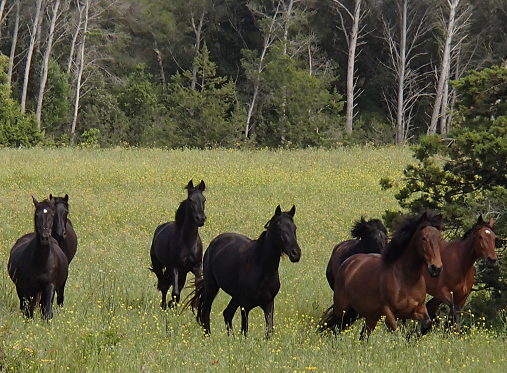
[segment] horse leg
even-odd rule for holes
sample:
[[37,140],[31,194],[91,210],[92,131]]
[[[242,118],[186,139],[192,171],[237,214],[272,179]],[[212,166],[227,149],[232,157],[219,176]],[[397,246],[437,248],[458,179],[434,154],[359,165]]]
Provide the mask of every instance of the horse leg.
[[54,298],[55,290],[55,286],[51,283],[46,286],[46,287],[42,293],[42,295],[40,305],[43,318],[47,320],[52,319],[53,315],[52,306]]
[[358,313],[352,308],[350,308],[350,309],[346,311],[342,318],[342,326],[344,329],[349,327],[356,321],[358,317]]
[[265,306],[263,308],[266,324],[267,331],[266,338],[269,338],[272,333],[273,329],[273,325],[274,307],[274,301],[271,301]]
[[248,322],[249,310],[244,309],[246,308],[241,308],[241,328],[242,332],[245,337],[247,336],[248,328]]
[[152,251],[151,256],[152,265],[151,270],[156,274],[158,282],[157,283],[157,289],[161,291],[162,295],[161,308],[165,310],[167,306],[166,301],[166,296],[169,289],[169,283],[167,280],[167,276],[164,272],[164,267],[155,254]]
[[202,299],[202,309],[199,315],[198,312],[198,319],[206,334],[210,334],[210,316],[211,308],[213,301],[217,294],[220,289],[214,278],[210,277],[205,279],[203,286],[204,286]]
[[435,297],[434,296],[431,300],[426,303],[426,315],[427,313],[429,320],[430,318],[430,322],[424,321],[421,322],[421,334],[424,335],[428,333],[431,330],[432,326],[432,320],[434,320],[435,319],[437,310],[441,303],[442,302]]
[[227,329],[229,335],[232,330],[232,321],[235,313],[237,309],[240,305],[239,299],[237,298],[232,298],[225,310],[223,312],[223,316]]
[[377,324],[378,320],[379,319],[366,319],[365,323],[361,331],[360,336],[360,340],[368,340],[369,337],[371,333],[375,328]]
[[172,289],[171,300],[169,303],[169,307],[172,308],[176,307],[180,300],[180,295],[185,283],[187,274],[183,271],[180,272],[177,268],[173,268],[172,273]]
[[57,305],[59,306],[63,306],[64,300],[64,291],[66,283],[66,279],[63,284],[59,287],[56,289],[57,297]]
[[460,332],[461,328],[462,314],[462,308],[460,304],[458,303],[453,303],[452,309],[450,311],[450,315],[455,326],[455,330],[456,332]]

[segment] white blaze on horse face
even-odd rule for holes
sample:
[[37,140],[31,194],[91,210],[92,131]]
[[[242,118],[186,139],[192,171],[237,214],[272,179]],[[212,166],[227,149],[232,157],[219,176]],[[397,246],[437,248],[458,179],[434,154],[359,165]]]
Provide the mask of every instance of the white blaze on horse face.
[[49,212],[48,211],[47,209],[43,209],[43,213],[45,214]]
[[485,232],[487,234],[491,234],[491,231],[488,229],[486,229]]

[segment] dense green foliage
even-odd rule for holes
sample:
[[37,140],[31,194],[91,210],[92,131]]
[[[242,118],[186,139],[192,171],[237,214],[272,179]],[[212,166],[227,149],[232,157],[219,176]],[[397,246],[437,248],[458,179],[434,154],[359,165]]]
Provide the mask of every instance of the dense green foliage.
[[[320,150],[266,151],[199,150],[52,149],[0,149],[0,189],[3,199],[0,205],[0,250],[2,267],[0,273],[0,371],[13,372],[198,372],[362,372],[436,372],[447,371],[496,373],[505,371],[507,319],[495,331],[483,326],[492,320],[476,317],[474,308],[465,310],[464,320],[467,327],[463,335],[448,334],[438,327],[426,337],[407,339],[404,330],[390,334],[381,322],[367,343],[358,340],[362,322],[341,336],[315,333],[317,321],[332,301],[332,294],[325,277],[325,267],[335,243],[350,238],[352,223],[363,215],[367,218],[380,217],[383,210],[395,208],[397,204],[391,192],[381,190],[377,182],[381,177],[401,178],[404,165],[412,159],[407,148],[374,148],[363,147],[328,151]],[[211,317],[212,335],[205,338],[190,310],[162,311],[154,274],[149,271],[149,249],[155,226],[173,218],[178,203],[186,197],[184,187],[189,179],[206,181],[206,214],[208,218],[200,233],[205,247],[220,232],[233,231],[257,238],[279,203],[284,211],[295,204],[298,241],[303,251],[298,264],[282,259],[280,266],[281,289],[275,301],[275,330],[271,340],[265,340],[264,317],[260,308],[250,312],[250,332],[248,338],[227,334],[221,313],[230,299],[221,291],[213,305]],[[70,196],[70,216],[79,238],[78,251],[70,266],[64,307],[56,310],[54,319],[48,323],[36,316],[34,320],[23,320],[14,286],[7,273],[6,266],[10,248],[18,237],[33,229],[33,207],[31,195],[41,199],[50,194]],[[239,331],[240,317],[237,313],[233,327]],[[184,289],[183,297],[191,290]]]
[[[344,135],[343,103],[346,99],[347,49],[351,20],[344,10],[340,16],[333,0],[187,0],[125,0],[110,2],[98,0],[62,0],[49,66],[40,124],[49,144],[68,144],[74,116],[76,87],[80,86],[75,133],[76,144],[86,140],[80,136],[92,128],[100,131],[99,143],[101,147],[123,145],[170,147],[281,147],[334,146],[338,144],[392,144],[395,140],[395,123],[386,98],[397,89],[397,78],[391,65],[390,46],[384,38],[387,23],[398,43],[401,24],[398,7],[400,0],[363,0],[363,9],[369,10],[362,21],[355,68],[356,104],[352,136]],[[460,33],[456,36],[451,67],[452,77],[462,76],[467,69],[500,64],[505,56],[505,45],[507,40],[506,3],[498,0],[475,0],[462,3],[457,11]],[[421,90],[410,113],[404,115],[412,119],[406,140],[415,142],[426,131],[435,93],[433,72],[438,70],[445,27],[440,22],[447,17],[449,6],[446,0],[409,0],[410,18],[415,25],[419,22],[430,30],[423,39],[413,44],[410,74],[418,73],[418,84],[407,82],[407,93]],[[36,2],[28,2],[20,8],[17,44],[13,47],[16,14],[15,1],[8,0],[2,16],[0,50],[6,56],[13,51],[11,84],[14,100],[20,102],[29,43]],[[28,113],[35,112],[54,0],[43,1],[29,76],[26,106]],[[83,75],[78,74],[81,61],[80,52],[84,20],[88,20],[83,56]],[[0,139],[2,145],[14,145],[22,141]],[[348,10],[353,10],[354,0],[342,0]],[[39,142],[26,135],[12,135],[33,143]],[[4,122],[12,122],[8,115],[12,110],[6,110]],[[460,22],[464,19],[470,20],[464,26]]]
[[[420,211],[426,208],[438,209],[442,211],[447,222],[447,228],[451,230],[451,237],[462,235],[473,223],[479,214],[494,217],[496,221],[494,229],[498,236],[498,246],[504,249],[507,230],[507,133],[507,69],[502,67],[492,67],[478,72],[474,71],[464,78],[452,83],[459,94],[457,105],[457,128],[447,137],[433,136],[423,138],[419,144],[413,147],[414,155],[419,162],[408,166],[405,170],[405,182],[396,196],[402,208],[414,211]],[[507,263],[500,259],[498,270],[479,270],[477,288],[487,290],[483,295],[488,301],[482,303],[483,311],[490,316],[505,308],[507,304]]]

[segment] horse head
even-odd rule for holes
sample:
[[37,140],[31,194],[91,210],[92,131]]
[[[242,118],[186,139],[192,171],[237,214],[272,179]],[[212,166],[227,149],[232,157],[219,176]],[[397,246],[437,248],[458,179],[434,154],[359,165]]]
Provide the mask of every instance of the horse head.
[[194,187],[192,179],[190,180],[186,187],[188,192],[187,205],[187,212],[189,212],[192,219],[198,226],[203,226],[206,220],[206,216],[204,211],[205,207],[205,203],[206,199],[202,193],[205,189],[205,184],[203,180],[198,184]]
[[440,245],[442,240],[440,227],[442,218],[440,213],[432,218],[431,216],[432,222],[426,211],[424,212],[419,220],[419,227],[414,237],[419,255],[427,264],[429,272],[432,277],[438,277],[441,271],[442,271],[443,265],[440,254]]
[[387,231],[385,227],[382,222],[378,219],[372,219],[367,221],[361,216],[361,220],[356,222],[351,232],[352,237],[356,239],[360,239],[366,245],[376,249],[375,252],[380,252],[384,249],[388,242],[388,238]]
[[54,222],[55,208],[54,202],[50,200],[45,200],[39,203],[36,198],[32,196],[33,201],[35,208],[34,220],[35,232],[40,238],[41,243],[48,244],[52,234],[53,222]]
[[292,262],[299,262],[301,255],[301,250],[297,241],[296,234],[296,226],[294,223],[293,218],[295,214],[295,206],[292,207],[290,211],[284,212],[281,211],[280,205],[278,205],[272,218],[267,224],[268,234],[274,238],[277,246],[281,247],[281,255],[286,254]]
[[53,231],[57,237],[66,238],[66,226],[68,218],[68,200],[69,198],[67,194],[63,197],[55,197],[50,194],[50,200],[54,203],[56,208],[54,221],[53,226]]
[[493,230],[494,221],[492,217],[487,224],[484,220],[481,214],[473,228],[473,233],[475,236],[476,244],[473,246],[476,248],[476,252],[479,257],[483,258],[485,262],[487,267],[491,268],[495,266],[497,261],[497,255],[495,251],[495,240],[496,236]]

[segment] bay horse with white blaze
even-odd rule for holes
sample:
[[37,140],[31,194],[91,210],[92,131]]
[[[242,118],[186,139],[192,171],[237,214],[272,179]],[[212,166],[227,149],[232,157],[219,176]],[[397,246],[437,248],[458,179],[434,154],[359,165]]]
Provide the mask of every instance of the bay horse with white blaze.
[[[434,320],[439,305],[445,302],[450,308],[450,319],[456,321],[456,330],[460,331],[461,319],[461,311],[466,302],[474,284],[475,275],[474,264],[478,258],[482,258],[488,268],[494,267],[498,259],[495,250],[495,240],[496,236],[493,230],[494,221],[491,217],[488,222],[484,221],[481,214],[476,223],[464,234],[463,238],[453,240],[449,242],[443,241],[441,247],[441,257],[445,269],[438,278],[431,277],[427,271],[423,271],[426,282],[427,293],[434,296],[426,305],[430,316]],[[420,329],[423,335],[431,328],[431,324]]]
[[180,300],[180,294],[185,284],[188,272],[192,272],[198,281],[202,275],[202,261],[203,251],[202,242],[197,230],[204,225],[206,218],[204,211],[205,207],[205,198],[203,194],[205,187],[204,180],[194,187],[191,179],[186,187],[188,194],[187,199],[181,202],[175,214],[175,221],[165,223],[157,227],[155,231],[150,251],[152,266],[150,270],[156,274],[158,281],[158,288],[162,294],[161,308],[166,309],[167,305],[166,297],[168,290],[172,285],[172,296],[169,306],[173,308]]
[[248,331],[248,318],[250,310],[256,307],[261,307],[264,312],[268,336],[272,333],[273,327],[274,299],[280,288],[279,270],[280,257],[285,254],[293,262],[298,262],[302,254],[296,238],[296,227],[293,220],[295,212],[295,205],[288,211],[283,213],[278,205],[273,216],[265,226],[265,230],[261,234],[257,240],[252,240],[245,236],[235,233],[223,233],[212,240],[204,255],[203,264],[204,279],[197,284],[194,297],[188,302],[197,310],[197,319],[207,335],[210,333],[210,314],[212,304],[220,288],[232,297],[223,314],[228,333],[232,330],[232,320],[237,309],[241,308],[241,330],[245,336]]
[[34,223],[35,232],[27,234],[18,239],[11,250],[8,265],[9,276],[15,284],[20,303],[20,309],[26,317],[33,317],[34,309],[39,297],[42,314],[45,319],[51,319],[53,315],[52,307],[55,291],[59,294],[57,301],[58,305],[63,304],[63,295],[68,273],[68,262],[65,255],[58,245],[57,240],[51,237],[56,206],[52,200],[45,200],[39,203],[33,196],[32,198],[35,206]]
[[438,276],[442,269],[442,262],[440,256],[441,230],[441,215],[426,212],[420,215],[405,217],[394,231],[392,238],[381,254],[356,254],[345,260],[339,269],[335,280],[334,291],[334,306],[331,312],[327,312],[321,319],[320,328],[325,329],[327,325],[338,325],[339,329],[343,328],[341,321],[345,312],[352,308],[361,316],[365,318],[366,322],[361,333],[361,339],[367,338],[377,325],[379,319],[384,315],[387,327],[393,331],[397,328],[396,322],[397,318],[420,320],[425,325],[432,322],[425,307],[426,288],[423,272],[426,266],[432,276]]

